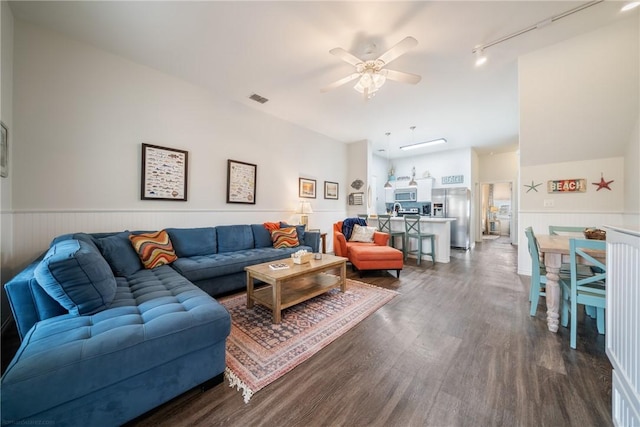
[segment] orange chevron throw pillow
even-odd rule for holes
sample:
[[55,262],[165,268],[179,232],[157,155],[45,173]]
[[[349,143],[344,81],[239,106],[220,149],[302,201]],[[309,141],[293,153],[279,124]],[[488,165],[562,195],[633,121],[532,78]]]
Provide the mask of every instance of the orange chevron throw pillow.
[[271,235],[273,243],[273,248],[291,248],[299,246],[299,242],[295,226],[271,231]]
[[129,239],[140,258],[145,268],[150,269],[166,264],[170,264],[178,258],[176,255],[168,234],[164,229],[158,232],[134,235],[129,235]]

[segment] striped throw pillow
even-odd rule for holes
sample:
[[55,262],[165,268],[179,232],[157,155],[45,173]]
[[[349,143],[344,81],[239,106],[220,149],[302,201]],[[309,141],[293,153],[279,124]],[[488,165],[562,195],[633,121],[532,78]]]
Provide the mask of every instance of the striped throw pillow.
[[165,264],[169,264],[177,259],[175,252],[168,234],[164,229],[158,232],[134,235],[130,235],[129,239],[146,269],[151,269]]
[[273,248],[291,248],[299,246],[299,241],[297,236],[296,227],[290,227],[271,231],[271,235],[273,243]]

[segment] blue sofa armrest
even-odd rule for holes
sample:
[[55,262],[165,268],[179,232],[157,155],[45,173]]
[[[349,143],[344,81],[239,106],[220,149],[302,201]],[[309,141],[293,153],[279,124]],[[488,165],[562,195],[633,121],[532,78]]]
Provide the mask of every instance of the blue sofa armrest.
[[31,327],[38,321],[68,313],[60,304],[48,295],[38,283],[34,275],[34,271],[39,264],[44,254],[39,257],[16,276],[4,285],[4,286],[21,341]]
[[304,245],[309,246],[312,248],[314,253],[320,252],[320,232],[316,231],[306,231],[304,235]]

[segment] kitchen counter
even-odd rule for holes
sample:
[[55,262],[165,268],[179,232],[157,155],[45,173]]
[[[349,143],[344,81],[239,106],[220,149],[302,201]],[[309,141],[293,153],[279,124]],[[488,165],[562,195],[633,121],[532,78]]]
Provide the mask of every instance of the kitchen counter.
[[[449,263],[451,250],[450,246],[451,238],[451,230],[450,223],[457,218],[449,218],[422,216],[420,220],[421,224],[421,231],[435,234],[436,248],[436,262],[443,263]],[[401,216],[391,218],[391,227],[392,231],[405,231],[404,218]],[[417,248],[417,241],[411,238],[410,249],[413,250]],[[430,256],[423,256],[423,261],[431,261]],[[428,239],[424,240],[423,245],[429,245]]]
[[[421,216],[420,222],[449,222],[457,220],[454,218],[432,217],[430,216]],[[391,220],[393,221],[404,222],[404,218],[402,216],[398,216],[396,217],[392,217]]]

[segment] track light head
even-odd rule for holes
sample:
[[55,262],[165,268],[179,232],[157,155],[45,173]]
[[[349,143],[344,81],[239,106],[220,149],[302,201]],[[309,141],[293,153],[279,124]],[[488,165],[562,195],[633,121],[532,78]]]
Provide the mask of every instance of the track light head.
[[484,53],[483,49],[477,49],[475,52],[476,56],[475,65],[477,67],[481,66],[487,62],[487,58],[485,54]]

